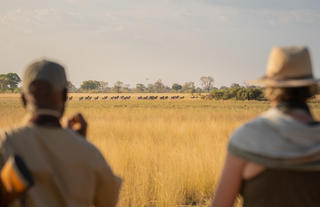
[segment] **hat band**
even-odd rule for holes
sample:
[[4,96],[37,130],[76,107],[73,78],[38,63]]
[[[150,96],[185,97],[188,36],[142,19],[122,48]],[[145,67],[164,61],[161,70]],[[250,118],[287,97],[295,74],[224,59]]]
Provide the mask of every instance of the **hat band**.
[[282,78],[270,77],[266,77],[266,79],[277,81],[283,81],[298,80],[303,80],[314,79],[313,75],[312,74],[310,75],[299,77],[286,77]]

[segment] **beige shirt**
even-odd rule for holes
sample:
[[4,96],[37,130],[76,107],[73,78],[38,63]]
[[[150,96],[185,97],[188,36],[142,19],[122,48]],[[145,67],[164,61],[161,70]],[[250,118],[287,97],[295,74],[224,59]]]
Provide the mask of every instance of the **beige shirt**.
[[26,207],[87,207],[91,205],[98,207],[112,207],[116,205],[120,187],[120,179],[116,177],[98,149],[87,141],[83,137],[68,129],[58,128],[42,127],[29,124],[23,127],[1,133],[0,138],[0,155],[2,159],[2,164],[10,155],[17,154],[21,156],[30,170],[36,184],[27,192],[26,199]]

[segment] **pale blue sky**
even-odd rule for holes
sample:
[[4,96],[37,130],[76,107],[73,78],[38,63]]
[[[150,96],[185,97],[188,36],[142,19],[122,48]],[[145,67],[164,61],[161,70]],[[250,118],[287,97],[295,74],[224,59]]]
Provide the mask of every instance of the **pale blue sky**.
[[198,82],[200,76],[209,75],[215,78],[215,86],[228,85],[234,82],[242,83],[247,80],[254,79],[263,75],[269,52],[273,45],[307,45],[311,50],[315,74],[320,78],[320,0],[314,0],[163,0],[32,0],[7,0],[0,6],[0,73],[15,72],[21,75],[24,68],[33,59],[44,57],[59,61],[66,66],[70,80],[78,85],[84,80],[90,79],[107,81],[111,85],[118,80],[128,83],[132,86],[139,82],[148,83],[161,79],[167,84],[175,82],[182,83],[186,81],[193,81]]

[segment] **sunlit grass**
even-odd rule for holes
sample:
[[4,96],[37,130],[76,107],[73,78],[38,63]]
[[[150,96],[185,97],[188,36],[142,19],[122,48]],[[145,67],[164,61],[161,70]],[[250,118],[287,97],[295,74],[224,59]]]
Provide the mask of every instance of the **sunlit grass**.
[[[268,102],[244,101],[239,102],[231,101],[190,100],[189,98],[184,100],[144,101],[134,99],[127,101],[79,101],[75,99],[67,103],[66,116],[76,112],[83,112],[89,123],[88,139],[92,142],[101,150],[112,167],[115,173],[120,175],[124,180],[119,203],[120,207],[163,206],[205,206],[209,203],[215,189],[222,165],[228,139],[234,129],[255,116],[269,107]],[[2,127],[15,125],[22,119],[24,111],[17,96],[0,96],[0,123]],[[314,112],[319,118],[319,107],[316,101],[312,106]]]

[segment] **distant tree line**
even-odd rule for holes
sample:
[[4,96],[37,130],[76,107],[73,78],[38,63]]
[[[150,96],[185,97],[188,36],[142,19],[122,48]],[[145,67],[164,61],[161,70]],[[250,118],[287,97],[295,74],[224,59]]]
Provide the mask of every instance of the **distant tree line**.
[[[108,82],[103,81],[91,80],[87,80],[82,82],[78,89],[72,82],[68,81],[68,92],[78,92],[111,93],[178,93],[182,93],[199,94],[204,93],[208,94],[208,98],[218,100],[226,100],[230,99],[241,100],[264,100],[264,92],[262,88],[252,86],[248,87],[241,86],[238,84],[234,83],[229,87],[223,86],[219,88],[214,88],[214,79],[210,76],[204,76],[200,78],[200,87],[196,87],[195,82],[186,82],[182,84],[174,83],[170,86],[165,85],[161,80],[146,85],[142,83],[138,83],[133,87],[120,81],[115,82],[113,85],[109,86]],[[21,81],[20,77],[15,73],[8,73],[6,74],[0,74],[0,92],[20,92],[20,88],[19,85]]]
[[214,81],[213,77],[208,76],[204,76],[200,78],[200,85],[203,87],[196,87],[194,82],[186,82],[182,84],[174,83],[170,86],[165,85],[162,80],[158,80],[153,83],[146,84],[138,83],[133,87],[120,81],[115,82],[113,85],[109,86],[108,82],[93,80],[87,80],[82,82],[79,88],[70,82],[68,84],[68,88],[70,92],[95,92],[99,93],[103,92],[108,93],[108,92],[119,93],[128,93],[132,92],[139,93],[168,93],[172,92],[181,93],[196,93],[209,92],[213,89]]

